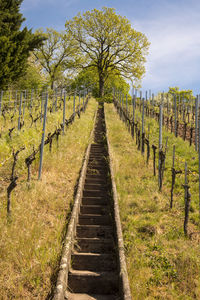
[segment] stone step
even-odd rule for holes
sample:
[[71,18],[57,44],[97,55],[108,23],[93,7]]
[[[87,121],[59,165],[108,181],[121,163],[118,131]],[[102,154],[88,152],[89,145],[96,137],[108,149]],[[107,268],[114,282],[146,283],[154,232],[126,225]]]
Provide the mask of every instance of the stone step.
[[89,238],[97,238],[108,239],[112,237],[113,237],[113,229],[111,226],[93,225],[77,225],[76,230],[76,234],[77,238],[84,238],[82,237]]
[[101,156],[103,155],[98,155],[100,156],[95,157],[97,156],[93,157],[90,156],[88,161],[91,162],[95,162],[102,163],[100,162],[106,163],[106,159],[103,157]]
[[66,292],[65,298],[68,300],[120,300],[120,298],[116,295],[97,295],[96,293],[96,295],[79,293],[74,293]]
[[83,214],[95,214],[104,215],[109,214],[109,209],[107,205],[81,205],[80,209],[80,213]]
[[86,190],[100,190],[107,191],[108,187],[109,186],[101,183],[88,183],[90,184],[85,183],[84,188]]
[[83,197],[104,197],[108,196],[108,195],[107,191],[95,190],[83,190]]
[[114,250],[114,243],[113,238],[109,239],[91,238],[77,238],[75,246],[75,250],[78,252],[82,252],[101,253],[112,253]]
[[88,165],[88,169],[92,169],[90,168],[95,169],[96,169],[100,170],[98,169],[103,170],[101,169],[106,170],[108,169],[106,165],[104,164],[99,165],[95,164],[97,165],[89,163]]
[[104,169],[90,168],[92,169],[87,169],[86,176],[91,175],[98,175],[103,177],[104,178],[106,177],[108,173],[108,169],[102,168]]
[[109,203],[109,198],[107,197],[82,197],[82,205],[105,205]]
[[107,166],[105,162],[96,162],[92,161],[88,163],[88,168],[91,169],[89,168],[94,168],[97,169],[95,168],[100,169],[107,169]]
[[106,154],[104,147],[101,146],[101,147],[95,149],[91,149],[90,156],[92,155],[96,156],[97,154],[101,154],[102,156],[106,156],[107,152]]
[[71,265],[74,270],[84,270],[96,272],[111,271],[115,271],[117,267],[116,259],[115,258],[113,254],[108,254],[100,253],[102,254],[94,253],[73,253],[71,257]]
[[98,143],[92,143],[91,146],[91,150],[99,148],[105,148],[103,147],[102,146],[102,145]]
[[96,214],[96,215],[94,214],[90,215],[92,214],[87,214],[81,215],[80,213],[79,218],[79,225],[110,225],[111,221],[111,219],[109,215],[100,215]]
[[102,294],[113,294],[118,292],[119,281],[118,278],[117,274],[114,272],[94,272],[78,270],[70,270],[69,274],[68,275],[68,289],[73,293],[81,293]]
[[106,181],[106,177],[102,177],[101,175],[97,174],[86,174],[86,180],[93,179],[104,181]]
[[101,160],[105,160],[106,154],[105,152],[105,156],[101,154],[103,153],[102,152],[100,153],[94,153],[96,154],[90,153],[89,158],[89,160],[95,160],[93,159]]
[[85,180],[85,184],[99,184],[107,186],[106,181],[106,180],[101,177],[97,178],[94,177],[93,179],[93,177],[89,178],[87,177]]

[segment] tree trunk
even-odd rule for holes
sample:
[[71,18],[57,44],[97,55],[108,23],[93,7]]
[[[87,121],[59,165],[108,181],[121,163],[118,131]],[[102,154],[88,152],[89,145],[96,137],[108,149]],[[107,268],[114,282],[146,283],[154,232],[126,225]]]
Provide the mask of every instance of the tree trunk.
[[55,89],[54,88],[54,79],[52,79],[51,82],[51,90]]
[[99,97],[102,98],[103,98],[104,94],[104,86],[105,80],[103,74],[99,74]]

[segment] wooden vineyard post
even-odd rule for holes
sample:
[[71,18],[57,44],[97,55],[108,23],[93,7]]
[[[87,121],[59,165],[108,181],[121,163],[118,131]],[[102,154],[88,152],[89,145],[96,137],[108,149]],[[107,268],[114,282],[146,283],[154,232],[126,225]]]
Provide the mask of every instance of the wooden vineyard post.
[[22,95],[22,91],[20,94],[20,101],[19,110],[18,125],[18,130],[22,129],[21,128],[21,114],[22,104],[22,100],[23,96]]
[[198,107],[199,105],[198,106],[199,98],[199,97],[198,94],[195,100],[195,150],[198,151]]
[[162,170],[162,181],[164,177],[165,165],[166,158],[167,148],[168,142],[168,138],[167,136],[165,146],[165,150],[163,154],[164,155],[163,158],[164,158]]
[[32,105],[33,99],[34,91],[32,88],[31,92],[30,105],[29,110],[31,114],[32,109]]
[[25,147],[23,147],[21,148],[15,152],[13,151],[13,160],[12,171],[10,179],[10,183],[8,187],[7,188],[7,217],[9,218],[11,214],[11,193],[13,189],[17,186],[17,181],[18,177],[15,173],[15,169],[18,158],[19,153],[25,149]]
[[198,161],[199,159],[198,163],[199,177],[199,218],[200,216],[200,114],[199,116],[199,129],[198,133],[199,133],[198,142],[199,146],[198,149]]
[[185,236],[188,236],[188,229],[189,213],[191,199],[191,195],[189,191],[189,187],[190,188],[188,184],[187,173],[187,162],[185,162],[185,184],[183,186],[185,190],[185,210],[184,227],[184,232]]
[[18,92],[16,89],[15,93],[15,97],[14,106],[14,112],[16,112],[17,104],[18,96]]
[[134,129],[135,123],[135,97],[136,97],[134,93],[133,95],[133,99],[132,104],[133,110],[133,114],[132,129],[132,136],[134,139],[134,133],[135,127]]
[[24,122],[25,113],[26,101],[26,89],[24,92],[24,96],[23,109],[22,122],[23,124]]
[[75,117],[75,109],[76,95],[76,91],[74,91],[73,105],[73,113]]
[[173,206],[173,193],[174,189],[175,181],[176,174],[174,166],[175,164],[175,145],[173,145],[173,150],[172,165],[172,180],[171,193],[170,208],[174,207]]
[[9,91],[9,100],[8,105],[10,108],[11,96],[12,91],[10,89]]
[[[63,129],[63,134],[64,136],[65,129],[65,125],[66,111],[66,92],[64,89],[64,93],[63,106],[63,126],[62,131]],[[80,93],[79,95],[79,103],[80,101]]]
[[40,148],[40,160],[39,169],[38,180],[40,180],[41,179],[42,169],[43,158],[44,144],[45,135],[46,123],[47,110],[48,100],[48,94],[46,94],[45,109],[44,114],[43,125],[42,138]]
[[56,87],[55,94],[55,113],[57,110],[57,97],[58,97],[57,93],[57,89]]
[[142,98],[142,91],[140,91],[140,105],[139,103],[140,112],[141,112]]
[[144,126],[144,97],[142,100],[142,136],[141,143],[142,141],[141,146],[141,151],[143,155],[144,152],[144,141],[145,137]]
[[167,92],[167,116],[169,116],[169,96]]
[[152,95],[152,114],[154,117],[154,92]]
[[149,103],[151,100],[151,90],[149,90]]
[[173,149],[172,165],[172,180],[171,193],[170,206],[171,210],[173,206],[173,195],[175,183],[176,177],[176,175],[182,173],[181,170],[177,171],[176,169],[175,171],[175,146],[174,144]]
[[176,95],[174,95],[174,131],[176,138],[177,136],[177,102]]
[[146,90],[145,101],[146,115],[147,117],[148,110],[147,112],[148,108],[148,104],[147,106],[148,100],[148,92]]
[[85,94],[85,88],[83,91],[83,105],[84,107]]
[[156,176],[156,151],[157,147],[154,145],[152,145],[153,153],[153,168],[154,176]]
[[2,106],[3,94],[3,90],[1,90],[0,99],[0,116],[2,113]]
[[[158,168],[158,179],[159,189],[161,192],[162,186],[162,168],[163,164],[164,154],[162,150],[162,129],[163,121],[162,123],[163,113],[163,104],[161,101],[159,109],[159,151]],[[163,98],[162,99],[163,101]]]
[[42,119],[43,113],[43,104],[44,96],[45,96],[44,92],[42,92],[41,99],[41,109],[40,116],[41,122],[42,124],[42,121],[43,117]]
[[55,98],[55,90],[53,89],[52,102],[52,111],[53,113],[54,104],[55,100],[54,102]]

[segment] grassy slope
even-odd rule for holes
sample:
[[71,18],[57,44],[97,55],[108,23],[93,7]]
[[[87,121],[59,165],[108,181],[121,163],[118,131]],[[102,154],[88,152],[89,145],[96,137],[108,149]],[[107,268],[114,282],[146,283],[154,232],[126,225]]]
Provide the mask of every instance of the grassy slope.
[[[190,214],[192,222],[195,224],[199,224],[199,197],[198,193],[199,189],[199,185],[198,178],[199,180],[198,163],[198,154],[195,150],[194,145],[190,146],[188,141],[184,142],[181,137],[176,138],[174,134],[167,130],[163,129],[163,145],[165,149],[166,140],[168,137],[167,151],[165,167],[164,181],[166,187],[171,188],[171,175],[172,159],[173,145],[175,145],[175,169],[183,172],[176,177],[175,193],[177,195],[175,203],[175,206],[179,207],[179,209],[183,210],[184,204],[183,198],[184,196],[184,190],[182,186],[184,182],[184,176],[185,161],[187,161],[188,169],[188,178],[190,187],[190,191],[192,195],[191,208]],[[145,129],[146,135],[148,132],[148,126],[150,130],[149,134],[150,146],[153,144],[158,147],[159,133],[159,124],[155,119],[145,116]],[[141,114],[137,109],[136,114],[140,124],[142,118]],[[156,159],[158,160],[158,150]]]
[[51,290],[52,282],[55,283],[55,276],[61,251],[61,244],[65,230],[66,218],[70,210],[70,204],[73,200],[74,187],[78,177],[90,133],[93,127],[93,119],[97,104],[94,100],[90,100],[85,114],[83,113],[80,120],[77,118],[73,124],[66,132],[65,136],[60,138],[58,150],[55,140],[53,143],[53,150],[51,154],[49,153],[48,146],[45,148],[42,181],[37,182],[38,161],[33,163],[33,179],[30,184],[26,183],[26,170],[20,171],[21,175],[19,184],[12,194],[12,222],[7,224],[6,213],[6,195],[5,191],[1,194],[0,221],[0,294],[0,299],[45,299]]
[[[162,193],[158,193],[158,187],[157,178],[152,177],[152,161],[147,167],[145,161],[124,125],[117,115],[112,104],[106,104],[105,107],[108,134],[111,146],[116,182],[119,198],[120,211],[126,250],[128,270],[133,299],[194,299],[200,298],[200,258],[199,235],[194,235],[192,240],[185,238],[183,232],[183,193],[176,189],[175,206],[172,212],[169,208],[170,193],[169,184],[164,184]],[[195,225],[190,223],[190,231],[198,231]]]
[[[36,150],[41,142],[41,138],[43,127],[43,123],[41,120],[37,120],[37,122],[31,126],[32,122],[29,113],[29,111],[26,107],[24,119],[25,124],[19,132],[18,128],[18,109],[15,113],[12,123],[9,116],[13,114],[13,111],[7,113],[5,121],[1,115],[0,117],[0,132],[1,136],[0,143],[0,176],[2,175],[4,178],[7,174],[7,170],[10,169],[13,160],[12,157],[12,150],[13,148],[16,152],[20,147],[25,146],[25,150],[20,154],[19,159],[23,160],[33,152],[33,146]],[[53,133],[57,127],[62,123],[63,117],[63,113],[62,109],[52,113],[48,111],[47,115],[46,132],[46,137],[49,132]],[[67,99],[66,104],[66,120],[70,117],[73,112],[73,100],[68,101]],[[40,106],[39,109],[35,112],[32,111],[32,115],[34,119],[40,115]],[[11,139],[9,136],[9,129],[13,128],[14,126],[15,128],[11,135]],[[49,106],[51,105],[51,101],[49,99]]]

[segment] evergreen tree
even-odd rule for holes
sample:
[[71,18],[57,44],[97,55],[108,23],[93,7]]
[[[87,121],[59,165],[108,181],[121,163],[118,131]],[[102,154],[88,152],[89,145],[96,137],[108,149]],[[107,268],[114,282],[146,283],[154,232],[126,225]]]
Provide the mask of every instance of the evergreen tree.
[[45,38],[40,35],[33,34],[32,31],[25,28],[21,29],[21,25],[23,22],[25,20],[20,12],[20,7],[23,0],[0,0],[0,89],[6,88],[8,84],[22,76],[26,70],[27,62],[28,57],[30,52],[36,48],[40,45]]

